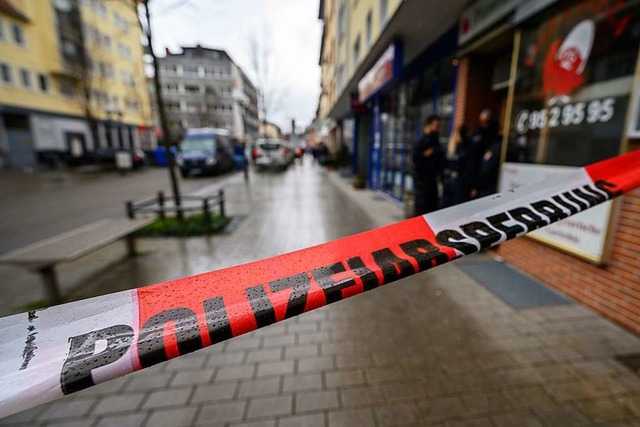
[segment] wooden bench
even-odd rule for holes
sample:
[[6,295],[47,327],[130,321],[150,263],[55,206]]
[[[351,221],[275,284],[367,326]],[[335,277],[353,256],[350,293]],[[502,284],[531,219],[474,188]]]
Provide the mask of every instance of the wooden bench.
[[55,266],[60,263],[73,261],[121,239],[126,239],[128,254],[131,256],[135,255],[135,240],[133,234],[153,221],[153,219],[104,219],[65,233],[35,243],[0,256],[0,263],[21,266],[36,271],[41,275],[47,296],[50,302],[55,303],[61,302],[61,295],[59,289],[59,284],[55,270]]

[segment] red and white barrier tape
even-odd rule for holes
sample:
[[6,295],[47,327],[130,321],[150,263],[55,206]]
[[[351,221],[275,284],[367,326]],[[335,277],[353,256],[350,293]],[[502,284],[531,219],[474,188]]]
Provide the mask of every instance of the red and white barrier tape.
[[572,174],[485,198],[295,252],[247,264],[150,286],[7,317],[0,319],[0,418],[245,333],[383,285],[514,238],[597,205],[640,186],[640,150],[592,165]]

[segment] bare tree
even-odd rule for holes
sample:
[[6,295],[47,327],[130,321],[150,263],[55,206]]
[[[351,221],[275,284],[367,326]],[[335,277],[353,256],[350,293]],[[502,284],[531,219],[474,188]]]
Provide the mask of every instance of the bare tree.
[[272,114],[278,111],[282,106],[285,92],[282,86],[278,85],[277,75],[273,70],[273,59],[267,34],[263,30],[263,37],[259,38],[255,33],[250,36],[249,41],[251,63],[258,92],[258,110],[261,122],[266,122],[270,119]]
[[[161,86],[159,70],[159,63],[154,51],[150,9],[149,8],[149,0],[141,0],[142,6],[141,14],[139,14],[139,23],[147,44],[148,52],[152,59],[153,73],[153,79],[156,96],[157,109],[160,119],[164,137],[164,144],[167,152],[168,168],[173,197],[177,208],[177,215],[180,220],[183,216],[181,206],[181,196],[179,184],[175,172],[175,159],[172,150],[171,136],[164,106],[164,101]],[[140,15],[143,15],[143,19]]]

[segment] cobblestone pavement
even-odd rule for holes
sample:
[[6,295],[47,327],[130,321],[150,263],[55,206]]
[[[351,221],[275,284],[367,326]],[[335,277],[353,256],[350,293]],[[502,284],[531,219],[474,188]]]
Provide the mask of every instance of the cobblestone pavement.
[[[393,425],[502,426],[560,426],[579,425],[640,426],[640,378],[614,360],[615,355],[640,352],[640,340],[581,305],[514,310],[452,265],[448,265],[271,326],[2,420],[0,425],[49,426],[308,426],[389,426]],[[221,267],[292,250],[374,227],[376,223],[318,168],[297,166],[284,174],[255,176],[249,188],[239,180],[229,184],[230,212],[249,215],[232,234],[206,239],[143,241],[150,255],[119,263],[107,272],[108,282],[143,283]],[[90,294],[108,290],[98,285]],[[479,257],[466,262],[482,262]]]

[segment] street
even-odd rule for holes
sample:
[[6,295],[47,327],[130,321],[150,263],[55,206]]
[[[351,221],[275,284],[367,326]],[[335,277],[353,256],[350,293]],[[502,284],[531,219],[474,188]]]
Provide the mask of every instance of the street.
[[[640,379],[614,357],[640,352],[640,339],[578,303],[516,309],[466,274],[463,266],[495,265],[489,256],[480,255],[402,280],[395,284],[334,304],[44,405],[0,421],[2,426],[225,426],[292,426],[491,425],[495,426],[636,425],[640,422]],[[228,212],[237,219],[226,233],[210,237],[182,239],[142,239],[140,247],[144,255],[131,259],[124,258],[125,249],[118,243],[60,269],[66,294],[72,299],[84,298],[234,265],[309,246],[381,225],[371,213],[382,206],[393,212],[397,207],[367,191],[356,194],[342,178],[308,162],[281,173],[252,174],[249,185],[237,174],[223,182],[229,198]],[[0,270],[0,292],[7,296],[29,293],[33,299],[41,289],[36,275],[8,268]],[[3,298],[3,304],[18,303],[19,298]]]
[[[64,171],[46,171],[29,174],[13,171],[0,171],[0,243],[0,254],[55,235],[100,219],[124,215],[124,203],[128,200],[137,200],[154,196],[160,190],[164,190],[168,196],[170,188],[167,169],[147,168],[141,171],[132,172],[124,177],[115,172],[94,172],[72,173]],[[212,184],[227,177],[182,179],[182,190],[186,192]]]

